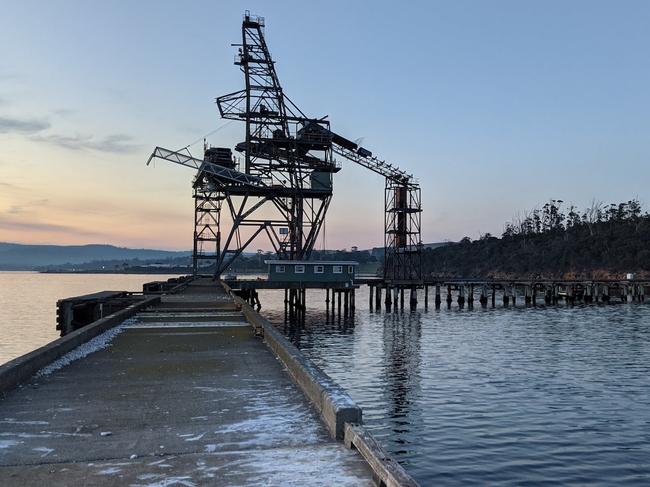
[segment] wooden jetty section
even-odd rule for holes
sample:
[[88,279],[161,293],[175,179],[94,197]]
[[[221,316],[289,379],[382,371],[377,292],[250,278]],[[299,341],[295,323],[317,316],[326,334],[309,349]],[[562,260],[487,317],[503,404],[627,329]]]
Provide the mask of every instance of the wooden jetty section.
[[304,317],[307,289],[323,289],[326,310],[333,315],[350,316],[356,308],[356,291],[362,286],[369,286],[368,308],[372,310],[397,310],[405,308],[405,303],[414,310],[421,302],[426,310],[430,304],[440,309],[445,303],[448,309],[455,303],[460,307],[472,308],[477,301],[482,307],[511,306],[524,305],[528,306],[553,305],[563,302],[569,305],[579,304],[631,302],[643,302],[650,291],[650,280],[503,280],[481,279],[430,279],[419,282],[389,281],[373,276],[356,277],[351,285],[343,287],[335,283],[307,281],[303,282],[256,279],[236,279],[227,281],[234,291],[253,305],[261,306],[258,290],[269,289],[285,289],[285,309],[287,316]]
[[[275,329],[242,300],[210,278],[184,281],[173,293],[144,297],[143,301],[69,333],[49,345],[0,367],[0,486],[85,485],[239,485],[326,485],[417,485],[374,441],[361,426],[361,411],[341,388],[312,364]],[[73,348],[65,344],[72,339],[76,345],[85,333],[85,340]],[[102,302],[97,295],[81,302]],[[124,298],[105,294],[106,301]],[[32,376],[35,364],[41,364],[41,370]]]

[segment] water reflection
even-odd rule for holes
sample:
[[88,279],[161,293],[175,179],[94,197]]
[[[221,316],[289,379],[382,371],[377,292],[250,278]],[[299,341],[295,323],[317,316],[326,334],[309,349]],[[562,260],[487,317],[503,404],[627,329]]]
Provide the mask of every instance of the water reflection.
[[364,409],[364,423],[422,485],[515,485],[541,483],[607,485],[617,484],[646,485],[650,482],[650,346],[650,305],[627,304],[614,306],[532,307],[487,308],[461,309],[453,302],[452,309],[372,312],[366,309],[368,297],[362,290],[357,297],[358,306],[353,321],[327,315],[323,299],[315,293],[309,300],[303,323],[285,323],[281,303],[273,293],[264,293],[262,311],[319,366],[340,383]]
[[410,451],[409,445],[414,441],[412,431],[413,425],[418,423],[416,401],[420,391],[420,367],[421,363],[420,350],[422,325],[421,314],[417,311],[413,312],[390,313],[383,316],[384,323],[383,330],[383,351],[386,368],[384,402],[387,406],[387,416],[391,419],[393,435],[388,438],[393,445],[391,449],[398,455],[407,456]]

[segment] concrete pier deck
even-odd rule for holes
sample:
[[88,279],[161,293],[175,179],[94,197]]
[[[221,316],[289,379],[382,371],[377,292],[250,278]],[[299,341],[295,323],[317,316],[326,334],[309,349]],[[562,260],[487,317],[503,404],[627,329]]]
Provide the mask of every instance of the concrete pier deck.
[[[47,368],[51,373],[36,378],[0,399],[0,486],[62,485],[71,486],[186,486],[213,485],[226,486],[293,485],[354,486],[374,485],[371,470],[360,455],[332,439],[317,415],[270,350],[257,338],[230,296],[209,281],[195,281],[179,294],[163,296],[161,303],[112,330],[109,345],[67,364],[69,356]],[[101,336],[72,353],[90,351],[108,337]]]

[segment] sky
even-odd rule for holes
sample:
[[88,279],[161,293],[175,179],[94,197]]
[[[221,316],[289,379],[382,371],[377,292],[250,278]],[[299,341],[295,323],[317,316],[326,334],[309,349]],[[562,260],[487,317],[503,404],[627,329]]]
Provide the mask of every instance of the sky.
[[[234,1],[0,1],[0,241],[67,244],[106,243],[132,247],[191,249],[193,225],[192,170],[160,161],[148,168],[145,163],[154,146],[181,148],[220,128],[209,140],[212,145],[230,147],[243,139],[243,126],[220,121],[214,98],[243,88],[243,77],[233,62],[244,9],[266,18],[266,36],[284,91],[309,116],[328,116],[333,130],[353,140],[359,138],[376,155],[417,175],[423,190],[423,242],[433,242],[502,233],[504,222],[555,197],[584,208],[594,200],[610,203],[636,198],[650,204],[650,28],[650,1],[468,1],[374,2]],[[346,162],[336,177],[323,245],[329,248],[372,247],[383,242],[383,178]],[[201,153],[201,143],[191,146],[195,156]]]

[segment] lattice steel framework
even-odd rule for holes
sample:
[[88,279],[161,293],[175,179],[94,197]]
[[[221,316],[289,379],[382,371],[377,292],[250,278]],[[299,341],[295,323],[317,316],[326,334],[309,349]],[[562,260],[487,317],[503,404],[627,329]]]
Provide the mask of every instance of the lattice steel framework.
[[[149,159],[158,158],[197,169],[194,185],[195,211],[194,256],[194,272],[199,272],[203,262],[213,263],[216,277],[222,274],[256,237],[265,233],[279,259],[308,259],[321,229],[332,195],[332,176],[341,168],[334,158],[334,153],[386,177],[385,216],[385,255],[384,278],[393,281],[421,281],[420,188],[411,175],[388,163],[373,156],[370,151],[331,131],[329,122],[324,118],[309,118],[284,94],[264,37],[264,18],[251,16],[247,11],[242,22],[242,43],[234,45],[239,49],[234,63],[241,68],[244,78],[244,89],[219,97],[216,101],[222,118],[243,122],[245,127],[245,140],[234,147],[243,155],[243,163],[238,163],[229,149],[205,148],[204,160],[194,158],[187,150],[173,151],[157,147]],[[229,227],[222,240],[222,227]],[[227,209],[225,225],[221,213]]]
[[408,181],[401,181],[387,178],[385,186],[385,225],[384,244],[385,248],[384,263],[384,276],[386,280],[398,284],[403,283],[405,284],[422,281],[422,253],[421,230],[421,190],[419,186]]

